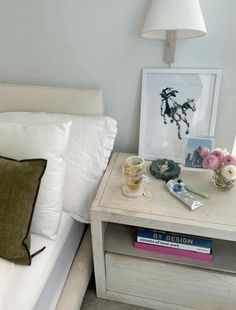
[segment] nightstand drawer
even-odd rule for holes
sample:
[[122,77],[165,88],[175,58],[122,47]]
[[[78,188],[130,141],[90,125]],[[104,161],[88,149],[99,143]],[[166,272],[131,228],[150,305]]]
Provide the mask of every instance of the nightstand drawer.
[[129,256],[106,253],[106,262],[107,290],[117,292],[123,294],[128,294],[136,296],[141,296],[147,299],[152,299],[180,305],[187,309],[192,306],[196,309],[218,310],[236,310],[236,295],[235,291],[236,283],[236,277],[229,274],[210,272],[205,271],[183,266],[178,266],[161,262],[137,258]]

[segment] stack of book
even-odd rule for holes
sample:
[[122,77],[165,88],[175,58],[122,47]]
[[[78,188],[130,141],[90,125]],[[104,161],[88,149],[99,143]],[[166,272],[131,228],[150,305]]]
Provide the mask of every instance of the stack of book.
[[181,234],[177,233],[154,230],[141,228],[137,228],[137,238],[135,244],[135,248],[145,250],[162,252],[163,253],[190,257],[198,259],[208,260],[208,261],[212,260],[212,240],[200,237]]

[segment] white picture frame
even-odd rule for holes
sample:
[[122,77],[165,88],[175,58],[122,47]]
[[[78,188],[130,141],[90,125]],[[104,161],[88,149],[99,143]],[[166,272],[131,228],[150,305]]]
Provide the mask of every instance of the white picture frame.
[[144,68],[142,78],[142,88],[140,122],[139,147],[139,155],[146,159],[151,160],[159,158],[168,158],[183,163],[184,161],[186,149],[186,139],[193,137],[203,138],[214,137],[220,88],[222,72],[222,69],[170,69]]

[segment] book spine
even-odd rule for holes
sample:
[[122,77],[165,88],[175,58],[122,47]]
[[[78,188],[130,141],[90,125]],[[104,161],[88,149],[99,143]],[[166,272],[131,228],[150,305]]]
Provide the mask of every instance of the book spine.
[[188,257],[199,259],[203,260],[212,261],[213,257],[211,254],[200,253],[183,250],[172,248],[165,247],[154,245],[146,244],[135,242],[135,248],[138,249],[151,251],[174,255]]
[[179,243],[193,246],[197,246],[211,248],[212,246],[212,241],[208,239],[204,239],[192,237],[192,236],[177,234],[173,233],[169,233],[158,231],[139,229],[137,229],[137,236],[154,239],[161,240],[169,242]]
[[169,242],[161,240],[148,238],[144,238],[139,236],[137,236],[137,242],[143,243],[146,244],[150,244],[156,246],[156,245],[164,247],[174,248],[184,250],[196,252],[210,254],[211,250],[211,248],[200,247],[196,246],[192,246],[184,244],[179,243]]

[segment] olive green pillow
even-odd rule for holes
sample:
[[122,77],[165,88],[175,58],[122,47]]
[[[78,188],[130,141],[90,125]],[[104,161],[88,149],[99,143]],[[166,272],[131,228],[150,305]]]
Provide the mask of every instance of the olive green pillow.
[[0,256],[15,263],[26,265],[31,265],[30,244],[30,227],[37,195],[39,190],[40,182],[46,168],[47,161],[43,159],[34,159],[18,161],[0,156]]

